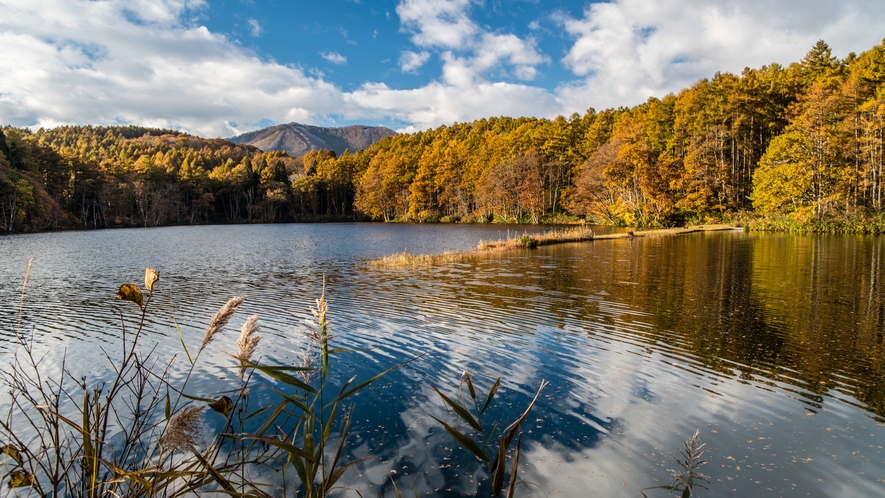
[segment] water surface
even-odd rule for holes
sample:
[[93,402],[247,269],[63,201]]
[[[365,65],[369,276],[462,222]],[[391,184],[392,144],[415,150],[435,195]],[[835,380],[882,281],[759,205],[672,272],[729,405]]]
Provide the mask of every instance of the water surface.
[[[711,486],[702,496],[866,496],[883,494],[885,423],[885,308],[880,281],[885,244],[881,237],[803,236],[730,232],[572,244],[474,257],[432,269],[372,269],[367,259],[405,250],[422,253],[468,248],[483,240],[507,237],[507,226],[334,224],[219,226],[20,235],[0,238],[0,334],[15,334],[22,277],[29,257],[35,257],[22,317],[23,327],[57,364],[64,351],[73,373],[99,379],[111,374],[100,354],[119,350],[120,323],[134,318],[133,305],[112,298],[120,282],[140,283],[146,265],[161,272],[147,339],[164,358],[182,353],[171,319],[175,316],[189,345],[197,345],[211,314],[232,295],[248,296],[228,332],[205,351],[197,383],[206,393],[228,389],[237,372],[225,353],[235,350],[235,331],[250,313],[258,313],[264,337],[258,351],[268,363],[293,364],[306,344],[301,332],[326,275],[331,325],[339,346],[369,351],[335,357],[338,378],[366,377],[427,351],[428,355],[389,376],[358,396],[350,457],[374,456],[347,476],[348,484],[368,495],[392,495],[394,488],[448,496],[471,495],[485,475],[483,467],[456,445],[426,414],[449,418],[430,385],[454,395],[461,372],[469,368],[483,391],[502,376],[502,393],[487,417],[507,423],[521,413],[543,378],[551,382],[524,427],[521,476],[527,483],[517,494],[637,496],[640,488],[670,483],[671,453],[697,429],[707,445]],[[510,227],[510,236],[541,227]]]

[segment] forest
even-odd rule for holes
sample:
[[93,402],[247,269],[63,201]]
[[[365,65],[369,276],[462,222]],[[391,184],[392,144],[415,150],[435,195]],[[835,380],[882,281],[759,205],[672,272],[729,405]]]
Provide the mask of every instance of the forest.
[[0,134],[0,228],[5,233],[58,229],[185,224],[355,220],[430,222],[555,222],[580,220],[626,226],[670,226],[726,220],[759,228],[885,232],[885,184],[882,177],[885,139],[885,39],[882,44],[840,60],[823,40],[816,43],[800,62],[743,69],[742,74],[718,73],[678,92],[637,105],[549,119],[495,117],[386,138],[366,149],[354,152],[313,151],[298,158],[217,139],[204,139],[176,131],[132,126],[66,126],[37,131],[5,126]]

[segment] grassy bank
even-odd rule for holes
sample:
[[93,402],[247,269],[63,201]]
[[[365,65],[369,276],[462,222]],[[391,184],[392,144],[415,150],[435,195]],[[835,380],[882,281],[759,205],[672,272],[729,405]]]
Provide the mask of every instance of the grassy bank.
[[871,234],[876,235],[885,233],[885,217],[857,217],[822,220],[799,220],[788,217],[764,217],[762,218],[747,218],[739,223],[753,231],[770,231],[796,233],[858,234]]
[[399,267],[411,267],[430,266],[459,261],[466,257],[485,253],[527,249],[556,244],[642,237],[669,236],[700,232],[732,230],[740,230],[744,228],[723,224],[715,224],[688,227],[653,229],[598,235],[589,227],[582,225],[569,228],[552,230],[541,234],[531,235],[525,234],[521,236],[493,241],[481,241],[475,249],[461,251],[452,251],[439,254],[413,254],[406,252],[389,255],[369,262],[369,266],[390,268]]

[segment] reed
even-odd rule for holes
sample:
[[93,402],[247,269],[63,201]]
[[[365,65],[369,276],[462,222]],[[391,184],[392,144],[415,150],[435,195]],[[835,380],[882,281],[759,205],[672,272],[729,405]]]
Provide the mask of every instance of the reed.
[[209,324],[206,329],[198,353],[202,351],[212,340],[215,335],[221,331],[233,315],[238,307],[245,301],[245,296],[239,296],[230,299],[226,304],[215,313],[211,319]]
[[[146,293],[133,284],[122,284],[117,294],[118,298],[134,303],[138,308],[133,332],[121,313],[121,353],[104,353],[116,375],[111,379],[92,384],[85,378],[73,378],[62,359],[60,378],[49,378],[43,371],[42,357],[37,355],[32,337],[20,336],[9,367],[1,374],[9,392],[7,417],[0,422],[8,457],[3,466],[10,470],[7,487],[25,488],[42,496],[109,496],[178,495],[208,483],[211,479],[187,460],[173,459],[174,450],[160,444],[173,417],[169,401],[168,365],[153,358],[154,348],[143,349],[139,345],[158,274],[150,268],[145,273]],[[177,423],[189,421],[178,416]]]
[[258,334],[259,328],[257,324],[258,319],[258,315],[251,315],[243,325],[241,329],[241,333],[239,339],[237,340],[238,352],[236,356],[240,363],[239,377],[242,380],[247,368],[246,364],[251,358],[257,348],[262,336]]
[[[9,369],[0,373],[9,393],[9,413],[0,423],[0,455],[7,486],[38,495],[100,497],[181,496],[215,491],[232,496],[271,496],[279,493],[321,498],[331,493],[344,473],[362,460],[346,461],[342,453],[353,421],[353,408],[344,408],[344,402],[388,373],[417,359],[389,368],[359,383],[354,378],[335,386],[331,380],[332,357],[349,352],[333,347],[324,286],[306,334],[310,341],[299,366],[263,365],[252,360],[260,341],[257,315],[247,318],[236,341],[237,353],[231,357],[240,365],[239,383],[224,395],[214,398],[187,393],[188,380],[199,365],[199,355],[209,344],[218,341],[246,297],[230,298],[210,320],[193,358],[178,327],[182,346],[190,366],[185,378],[173,383],[169,374],[173,362],[160,363],[153,347],[141,345],[159,272],[147,268],[143,289],[134,284],[121,284],[116,297],[138,306],[134,324],[121,313],[121,353],[104,355],[116,376],[96,383],[72,377],[62,359],[62,379],[48,379],[31,337],[20,337]],[[275,391],[281,401],[275,408],[251,410],[249,403],[254,371],[282,383],[286,388]],[[202,445],[208,408],[223,417],[222,428]],[[267,483],[251,477],[262,469],[271,469],[280,479]],[[30,263],[22,287],[22,302],[30,273]]]
[[[509,425],[498,435],[499,423],[494,423],[490,426],[483,422],[483,415],[491,404],[500,386],[500,377],[496,379],[486,395],[479,397],[469,372],[465,370],[461,378],[456,401],[442,393],[438,388],[432,387],[455,416],[455,424],[451,425],[436,417],[429,415],[437,422],[452,436],[455,441],[487,465],[490,480],[488,489],[482,492],[495,497],[500,496],[504,491],[505,477],[508,484],[505,497],[513,498],[518,477],[518,467],[522,432],[520,428],[548,383],[542,380],[535,396],[522,415]],[[507,469],[506,460],[513,441],[517,438],[511,461],[509,478],[506,478]],[[465,384],[470,397],[469,402],[464,401],[463,390]],[[466,432],[459,430],[459,426],[465,427]]]
[[703,483],[710,484],[709,476],[701,473],[698,469],[708,463],[703,457],[706,444],[700,442],[698,429],[693,436],[683,442],[678,455],[669,454],[676,462],[679,468],[675,470],[670,470],[673,476],[673,483],[668,486],[657,486],[643,489],[639,492],[647,498],[644,491],[654,489],[663,489],[668,491],[681,493],[682,498],[690,498],[695,495],[694,490],[698,488],[708,489]]

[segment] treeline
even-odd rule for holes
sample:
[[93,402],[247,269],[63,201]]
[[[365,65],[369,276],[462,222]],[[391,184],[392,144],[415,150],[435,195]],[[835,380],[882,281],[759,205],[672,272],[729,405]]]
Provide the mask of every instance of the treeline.
[[720,73],[679,92],[630,108],[607,109],[553,119],[491,118],[387,138],[363,151],[336,156],[330,151],[314,151],[298,159],[216,139],[204,139],[173,131],[134,127],[62,127],[38,132],[6,127],[0,138],[0,226],[5,232],[76,226],[87,228],[221,222],[260,222],[353,219],[472,222],[497,220],[535,222],[576,215],[600,222],[631,225],[668,225],[740,215],[789,220],[798,223],[876,220],[883,227],[883,155],[885,143],[885,42],[862,54],[839,60],[822,40],[800,62],[745,70],[739,75]]
[[235,144],[219,139],[203,139],[173,131],[130,126],[126,127],[61,127],[32,133],[27,129],[5,128],[0,136],[0,227],[6,232],[74,227],[95,228],[118,226],[153,226],[218,222],[280,221],[290,202],[290,174],[298,169],[297,161],[281,153],[264,153],[253,147]]
[[775,64],[756,69],[746,69],[739,75],[721,73],[662,99],[652,98],[642,105],[549,120],[496,118],[395,137],[368,150],[369,166],[355,181],[357,210],[373,218],[386,220],[487,219],[495,217],[533,221],[562,213],[583,216],[608,223],[632,225],[666,225],[750,213],[754,216],[781,217],[799,222],[882,218],[883,203],[882,160],[885,124],[885,44],[839,61],[822,40],[801,61],[785,67]]

